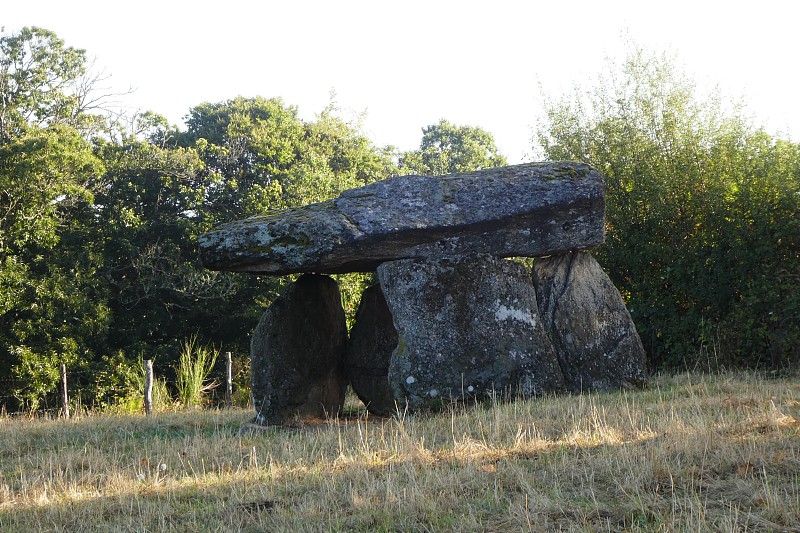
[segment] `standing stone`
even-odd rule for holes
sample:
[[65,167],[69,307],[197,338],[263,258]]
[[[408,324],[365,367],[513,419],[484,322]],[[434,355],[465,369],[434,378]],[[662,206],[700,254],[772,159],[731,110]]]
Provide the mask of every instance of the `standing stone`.
[[379,285],[374,285],[363,292],[353,327],[350,333],[345,359],[348,378],[353,389],[371,413],[382,416],[390,416],[395,410],[395,402],[388,379],[388,372],[391,356],[398,343],[398,337],[389,308]]
[[635,326],[619,292],[594,258],[586,252],[571,252],[561,255],[535,259],[533,277],[541,315],[557,353],[567,387],[570,391],[606,391],[640,386],[646,382],[646,356]]
[[384,263],[378,269],[379,279],[398,332],[398,344],[392,355],[389,371],[389,381],[398,404],[406,403],[411,410],[440,407],[443,402],[494,395],[534,395],[561,389],[563,380],[552,346],[544,331],[538,314],[535,291],[528,272],[521,264],[484,255],[460,259],[403,260]]
[[295,417],[308,417],[319,418],[336,415],[342,410],[347,382],[343,366],[343,360],[347,333],[345,317],[337,284],[331,277],[307,274],[302,276],[269,306],[254,331],[251,343],[251,369],[252,391],[256,414],[256,424],[284,424]]

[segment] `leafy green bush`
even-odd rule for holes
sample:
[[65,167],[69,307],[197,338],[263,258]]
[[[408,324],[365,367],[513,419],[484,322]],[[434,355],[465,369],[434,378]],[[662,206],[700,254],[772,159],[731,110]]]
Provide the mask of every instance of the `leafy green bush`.
[[[104,368],[97,374],[97,400],[101,409],[116,413],[144,413],[145,367],[141,358],[134,362],[129,361],[123,352],[119,352],[114,356],[104,358]],[[153,409],[157,411],[166,409],[172,406],[173,402],[165,380],[154,376],[152,393]]]
[[537,137],[546,157],[555,160],[579,160],[595,166],[606,178],[607,241],[595,254],[623,293],[654,367],[705,367],[726,366],[783,367],[798,362],[800,245],[800,145],[774,137],[754,127],[737,106],[727,106],[717,94],[701,99],[690,79],[677,69],[669,58],[634,49],[624,64],[599,79],[595,88],[546,103],[547,118]]

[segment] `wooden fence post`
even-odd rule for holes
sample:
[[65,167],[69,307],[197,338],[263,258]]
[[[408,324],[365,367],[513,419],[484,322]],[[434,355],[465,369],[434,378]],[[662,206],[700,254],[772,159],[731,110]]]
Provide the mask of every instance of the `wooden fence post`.
[[153,377],[153,371],[152,360],[145,360],[145,379],[144,402],[145,412],[148,417],[152,414],[152,399]]
[[68,393],[67,376],[66,365],[62,363],[60,368],[61,378],[61,385],[62,407],[62,413],[65,420],[70,418],[69,404]]
[[225,352],[226,368],[226,381],[225,398],[225,402],[226,408],[232,408],[232,357],[231,352]]

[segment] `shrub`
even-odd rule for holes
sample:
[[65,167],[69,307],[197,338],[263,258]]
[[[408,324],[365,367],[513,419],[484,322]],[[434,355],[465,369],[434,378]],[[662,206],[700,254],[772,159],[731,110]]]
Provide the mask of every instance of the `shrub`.
[[[145,366],[141,357],[135,362],[128,361],[123,352],[118,352],[115,356],[105,358],[105,368],[98,373],[97,390],[97,398],[102,409],[114,413],[144,413]],[[154,376],[152,396],[154,410],[162,410],[172,405],[173,401],[171,397],[165,380]]]
[[726,105],[718,95],[699,97],[692,81],[676,68],[669,58],[634,49],[624,64],[599,79],[596,88],[546,103],[546,118],[537,138],[547,159],[584,161],[598,169],[606,178],[607,241],[595,255],[624,295],[654,367],[789,367],[799,361],[800,311],[797,288],[800,268],[800,144],[773,137],[752,124],[739,107]]

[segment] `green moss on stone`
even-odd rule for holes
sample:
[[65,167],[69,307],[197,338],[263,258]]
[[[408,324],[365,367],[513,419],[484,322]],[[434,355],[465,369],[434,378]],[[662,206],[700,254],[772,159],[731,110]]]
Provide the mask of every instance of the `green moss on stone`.
[[305,232],[300,232],[295,235],[288,235],[277,238],[264,245],[257,245],[250,247],[251,254],[270,255],[273,253],[275,248],[300,247],[307,247],[311,242],[309,237]]
[[310,243],[310,239],[308,235],[302,231],[295,235],[287,235],[276,239],[272,241],[272,246],[281,246],[285,247],[292,246],[306,246]]
[[587,172],[583,169],[579,169],[574,166],[570,165],[560,165],[553,168],[553,178],[570,178],[574,180],[584,177]]
[[396,349],[395,350],[394,355],[398,357],[404,357],[406,352],[406,342],[405,338],[401,335],[398,339],[398,344]]

